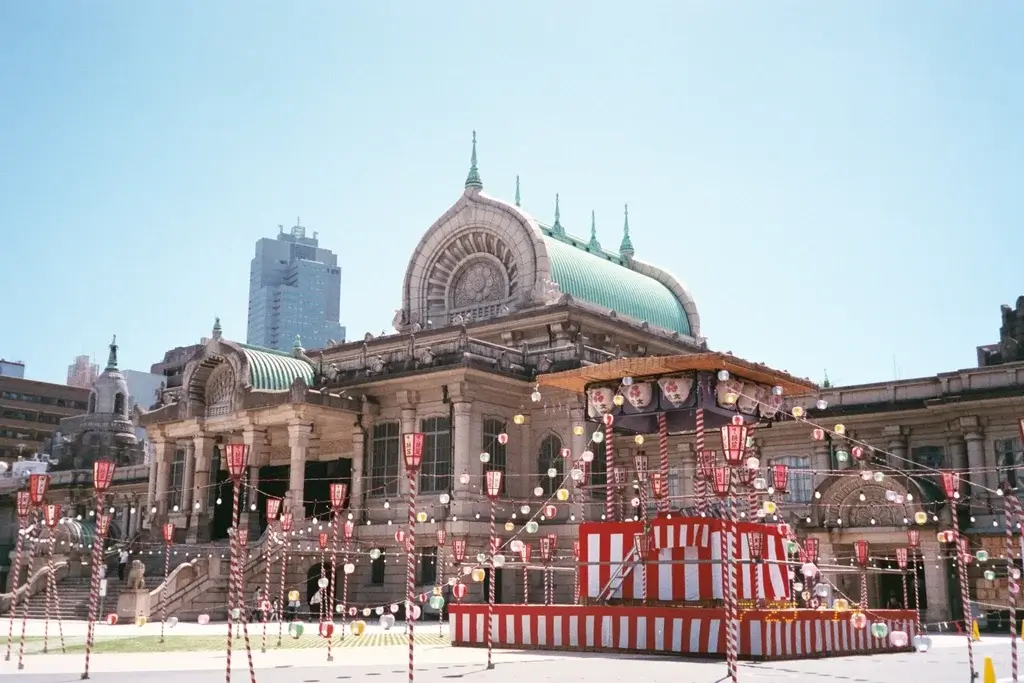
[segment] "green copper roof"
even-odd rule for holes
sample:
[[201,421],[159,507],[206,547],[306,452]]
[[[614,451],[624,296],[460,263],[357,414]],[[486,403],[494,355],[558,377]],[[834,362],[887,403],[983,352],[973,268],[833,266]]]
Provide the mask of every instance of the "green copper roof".
[[559,284],[561,291],[576,298],[596,304],[641,321],[687,335],[691,334],[688,319],[682,305],[668,288],[659,282],[627,267],[622,257],[591,248],[588,243],[563,233],[554,233],[550,226],[541,225],[550,261],[552,279]]
[[294,380],[301,377],[308,385],[313,385],[314,373],[313,367],[305,361],[277,351],[239,344],[246,357],[249,367],[249,382],[254,390],[281,391],[287,391]]

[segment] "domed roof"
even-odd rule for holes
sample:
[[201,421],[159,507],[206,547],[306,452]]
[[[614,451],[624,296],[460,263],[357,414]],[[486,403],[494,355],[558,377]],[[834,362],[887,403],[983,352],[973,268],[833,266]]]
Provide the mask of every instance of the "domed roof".
[[127,415],[129,392],[127,382],[124,376],[118,368],[116,335],[110,345],[107,366],[93,384],[90,399],[90,413]]

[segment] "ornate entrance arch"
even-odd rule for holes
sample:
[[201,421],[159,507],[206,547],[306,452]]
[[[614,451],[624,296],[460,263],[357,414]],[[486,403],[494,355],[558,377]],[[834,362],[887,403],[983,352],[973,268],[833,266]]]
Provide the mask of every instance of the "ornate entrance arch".
[[844,528],[867,527],[902,527],[921,509],[919,490],[908,490],[906,482],[899,477],[887,477],[880,482],[863,479],[858,471],[848,474],[834,475],[825,480],[817,489],[821,496],[814,505],[817,520],[834,526],[840,518]]

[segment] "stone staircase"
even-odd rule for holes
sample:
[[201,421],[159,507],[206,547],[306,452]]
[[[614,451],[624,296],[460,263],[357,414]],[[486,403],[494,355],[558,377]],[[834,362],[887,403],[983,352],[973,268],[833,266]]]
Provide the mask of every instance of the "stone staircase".
[[[90,587],[90,577],[69,578],[57,581],[56,588],[59,596],[61,617],[67,619],[88,619]],[[107,595],[101,598],[104,612],[112,612],[116,610],[118,597],[125,583],[119,580],[115,574],[107,577]],[[30,597],[28,601],[28,618],[33,619],[41,619],[45,618],[46,594],[44,590]],[[20,616],[25,606],[19,603],[16,614]],[[55,606],[51,618],[56,617]]]

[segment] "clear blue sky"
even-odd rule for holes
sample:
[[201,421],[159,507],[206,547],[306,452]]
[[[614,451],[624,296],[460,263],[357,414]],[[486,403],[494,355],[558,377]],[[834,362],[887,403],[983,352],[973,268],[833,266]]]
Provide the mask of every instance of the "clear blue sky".
[[888,380],[893,376],[893,354],[904,378],[967,367],[975,362],[975,345],[996,341],[1000,307],[1024,292],[1019,255],[1024,251],[1024,99],[1019,70],[1024,61],[1024,4],[1015,2],[661,1],[567,0],[388,2],[208,0],[171,2],[14,0],[0,3],[0,290],[0,357],[25,360],[32,378],[61,382],[74,355],[94,352],[102,363],[110,335],[118,334],[124,366],[144,370],[170,347],[195,342],[220,315],[228,338],[245,339],[248,267],[255,241],[300,218],[339,254],[343,270],[342,320],[352,338],[390,328],[407,260],[422,232],[459,197],[466,174],[471,129],[478,129],[484,192],[510,199],[520,173],[525,210],[549,220],[557,191],[569,231],[585,235],[591,208],[604,246],[618,246],[626,201],[638,256],[667,268],[691,288],[712,346],[804,375],[846,383]]

